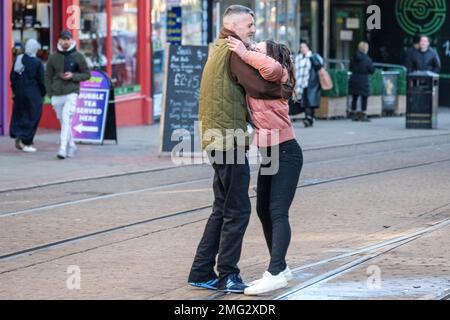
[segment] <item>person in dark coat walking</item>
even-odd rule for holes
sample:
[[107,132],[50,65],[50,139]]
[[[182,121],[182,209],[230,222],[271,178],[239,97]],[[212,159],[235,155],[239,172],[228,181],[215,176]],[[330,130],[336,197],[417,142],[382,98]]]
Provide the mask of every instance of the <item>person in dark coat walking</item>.
[[306,118],[304,120],[305,127],[313,127],[314,121],[315,109],[319,108],[320,104],[321,90],[320,82],[318,72],[323,67],[324,63],[323,58],[318,54],[311,51],[310,46],[306,41],[302,40],[300,42],[300,52],[295,58],[296,95],[301,98],[301,104],[305,111]]
[[430,71],[438,74],[441,70],[441,62],[439,56],[436,51],[430,48],[430,42],[428,36],[421,36],[419,43],[419,49],[417,50],[411,51],[409,58],[406,62],[406,66],[409,72],[420,71]]
[[[369,80],[369,75],[374,73],[375,69],[372,60],[368,55],[369,47],[368,43],[364,42],[359,42],[358,49],[350,64],[350,70],[352,74],[349,81],[349,94],[352,95],[352,110],[351,117],[353,121],[370,121],[366,115],[368,98],[370,93]],[[357,103],[359,98],[361,98],[361,112],[357,112]]]
[[405,66],[410,66],[412,65],[413,57],[418,50],[419,50],[419,46],[421,38],[421,35],[417,34],[419,35],[415,35],[413,39],[413,45],[407,49],[406,53],[405,54]]
[[13,110],[10,125],[10,137],[16,140],[16,148],[25,152],[36,152],[36,148],[32,145],[42,113],[42,108],[43,98],[46,93],[44,81],[44,68],[42,62],[35,56],[41,45],[35,39],[29,39],[25,46],[25,53],[18,56],[10,73],[10,80],[11,86],[14,96]]

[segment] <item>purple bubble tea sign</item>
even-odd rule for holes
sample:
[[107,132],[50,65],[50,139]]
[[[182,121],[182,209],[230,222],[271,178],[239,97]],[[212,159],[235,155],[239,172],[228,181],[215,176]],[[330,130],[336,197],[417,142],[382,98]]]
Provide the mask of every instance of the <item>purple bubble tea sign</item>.
[[95,71],[91,71],[91,79],[80,83],[80,93],[78,97],[76,110],[72,120],[72,134],[75,141],[99,143],[103,142],[103,138],[104,134],[110,87],[108,77],[101,72]]

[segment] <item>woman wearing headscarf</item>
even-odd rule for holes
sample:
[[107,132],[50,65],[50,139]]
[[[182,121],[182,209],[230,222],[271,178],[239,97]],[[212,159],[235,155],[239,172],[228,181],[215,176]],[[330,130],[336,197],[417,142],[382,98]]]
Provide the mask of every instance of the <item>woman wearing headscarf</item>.
[[18,56],[15,61],[10,76],[11,86],[14,96],[14,103],[10,126],[10,136],[15,139],[16,144],[16,148],[25,152],[36,152],[36,148],[32,145],[42,113],[42,106],[43,98],[46,94],[44,80],[44,68],[41,60],[36,57],[37,52],[40,48],[40,44],[35,39],[30,39],[26,42],[25,49],[25,53]]

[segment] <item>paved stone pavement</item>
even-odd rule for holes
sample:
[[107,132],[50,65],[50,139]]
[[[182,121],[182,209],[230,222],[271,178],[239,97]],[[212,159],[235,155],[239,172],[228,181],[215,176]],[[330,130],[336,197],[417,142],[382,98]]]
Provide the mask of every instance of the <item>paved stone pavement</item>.
[[[34,154],[26,154],[14,148],[13,140],[8,137],[0,137],[0,191],[23,188],[66,181],[152,170],[175,166],[169,157],[159,157],[160,125],[156,125],[121,128],[118,129],[119,144],[107,140],[103,145],[80,145],[76,158],[57,161],[56,156],[58,145],[58,131],[39,130],[34,143],[39,151]],[[375,118],[369,123],[356,123],[346,120],[317,121],[314,128],[305,129],[301,123],[295,122],[296,135],[304,150],[355,143],[423,136],[444,134],[450,132],[450,109],[442,107],[439,111],[438,130],[405,130],[405,117]]]

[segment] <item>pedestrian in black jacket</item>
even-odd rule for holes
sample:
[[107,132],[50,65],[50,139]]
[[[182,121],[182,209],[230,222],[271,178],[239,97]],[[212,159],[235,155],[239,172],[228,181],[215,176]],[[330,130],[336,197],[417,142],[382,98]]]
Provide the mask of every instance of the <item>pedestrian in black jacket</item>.
[[[365,41],[358,44],[358,50],[350,64],[350,70],[352,73],[349,83],[349,94],[352,95],[352,109],[351,118],[355,121],[370,121],[366,114],[368,98],[370,93],[369,80],[369,75],[374,73],[375,69],[371,58],[367,54],[370,46]],[[357,103],[359,98],[361,98],[361,112],[357,112]]]
[[413,57],[415,54],[415,52],[419,50],[419,45],[421,37],[421,35],[415,35],[413,39],[413,45],[406,50],[405,59],[405,66],[410,66],[412,63]]
[[419,43],[419,50],[411,50],[405,63],[408,70],[408,72],[423,71],[430,71],[435,73],[439,73],[441,69],[441,62],[439,56],[436,51],[430,48],[430,42],[428,36],[421,36]]
[[42,108],[43,98],[46,93],[44,81],[44,68],[42,62],[36,56],[37,51],[40,49],[40,45],[35,39],[31,39],[26,42],[25,49],[25,53],[18,56],[15,61],[10,74],[10,78],[11,88],[14,94],[13,110],[10,125],[10,137],[15,139],[16,148],[25,152],[36,152],[36,148],[32,145],[42,113]]

